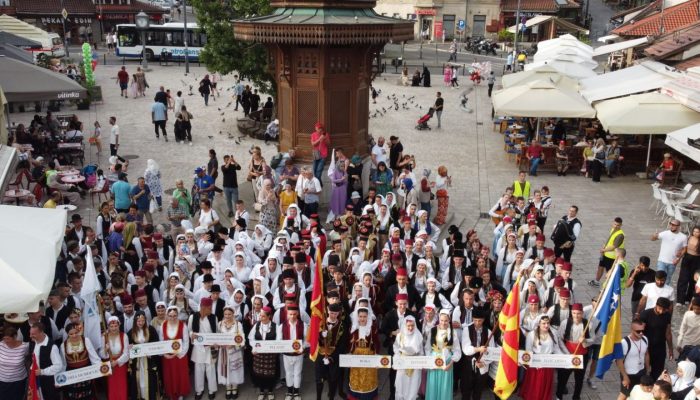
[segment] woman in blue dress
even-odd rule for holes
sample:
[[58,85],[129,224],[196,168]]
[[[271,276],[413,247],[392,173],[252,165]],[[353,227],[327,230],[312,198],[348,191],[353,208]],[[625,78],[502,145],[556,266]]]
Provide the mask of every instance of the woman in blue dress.
[[440,312],[438,325],[431,330],[428,339],[425,343],[425,355],[441,356],[444,361],[444,366],[439,369],[433,369],[428,372],[427,376],[426,393],[425,398],[433,400],[453,399],[453,383],[454,365],[461,357],[461,350],[460,341],[451,325],[451,321],[450,310],[442,309]]

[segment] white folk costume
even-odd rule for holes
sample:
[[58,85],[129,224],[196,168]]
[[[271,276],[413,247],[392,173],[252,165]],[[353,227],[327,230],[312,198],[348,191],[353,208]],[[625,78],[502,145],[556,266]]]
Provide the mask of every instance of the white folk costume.
[[[404,324],[394,343],[393,348],[395,357],[401,357],[418,356],[423,355],[423,340],[422,333],[415,327],[410,334]],[[417,398],[421,382],[421,370],[405,369],[407,370],[397,370],[395,383],[396,391],[395,396],[396,400],[413,400]],[[406,316],[405,321],[412,320],[415,322],[414,316]]]

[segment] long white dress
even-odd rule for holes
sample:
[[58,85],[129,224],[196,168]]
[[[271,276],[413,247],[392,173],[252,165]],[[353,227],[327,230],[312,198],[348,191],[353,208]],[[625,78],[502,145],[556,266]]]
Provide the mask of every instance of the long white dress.
[[233,346],[220,347],[217,365],[217,373],[219,385],[231,385],[236,386],[244,383],[244,370],[243,349],[245,345],[245,333],[242,324],[238,321],[234,320],[233,324],[227,328],[224,321],[219,322],[219,333],[229,333],[240,334],[242,341],[240,344]]
[[[396,391],[396,400],[414,400],[417,398],[421,382],[421,370],[397,370],[395,383]],[[398,335],[394,344],[394,353],[396,357],[403,356],[418,356],[423,355],[423,338],[421,332],[416,329],[410,335],[404,328],[401,333]]]

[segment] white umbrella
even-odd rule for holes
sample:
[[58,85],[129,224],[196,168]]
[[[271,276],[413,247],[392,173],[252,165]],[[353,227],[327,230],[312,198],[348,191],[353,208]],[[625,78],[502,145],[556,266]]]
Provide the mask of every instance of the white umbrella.
[[553,47],[571,47],[579,49],[586,51],[593,52],[593,48],[590,46],[578,40],[577,38],[570,34],[566,34],[556,38],[539,42],[537,45],[538,50],[543,49],[547,49]]
[[637,135],[644,134],[649,135],[649,148],[647,156],[647,167],[649,164],[651,141],[651,134],[666,134],[695,124],[700,123],[700,113],[694,111],[668,96],[657,92],[651,92],[602,101],[596,104],[597,116],[604,128],[612,134],[633,134]]
[[504,116],[539,117],[559,117],[582,118],[591,118],[595,116],[595,111],[578,92],[563,85],[558,85],[551,79],[542,79],[525,84],[514,86],[494,92],[492,98],[493,106],[496,114]]
[[665,144],[695,161],[695,162],[700,163],[700,149],[689,144],[689,140],[696,140],[700,138],[700,124],[696,124],[691,126],[668,133],[666,137]]
[[536,54],[533,59],[533,63],[536,63],[558,61],[572,62],[590,69],[594,69],[598,67],[598,63],[589,56],[584,56],[573,54],[546,54],[539,57]]
[[551,60],[553,61],[543,61],[530,63],[525,65],[525,70],[527,71],[544,65],[548,65],[565,75],[573,78],[582,79],[598,75],[591,69],[573,62],[567,61]]
[[551,80],[551,82],[560,87],[576,91],[578,90],[579,85],[578,81],[562,74],[555,69],[547,65],[526,71],[505,75],[502,78],[502,84],[503,88],[507,88],[518,85],[522,85],[541,80]]

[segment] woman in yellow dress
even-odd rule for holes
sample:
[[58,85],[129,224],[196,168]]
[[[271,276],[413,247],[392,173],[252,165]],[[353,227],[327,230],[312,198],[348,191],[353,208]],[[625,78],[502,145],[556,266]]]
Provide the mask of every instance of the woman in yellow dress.
[[[350,354],[357,355],[374,355],[379,354],[380,346],[377,329],[369,318],[369,310],[365,307],[361,307],[357,309],[357,320],[353,322],[349,346]],[[378,399],[378,380],[377,369],[373,368],[350,368],[349,379],[349,392],[347,398],[350,400],[373,400]]]
[[284,185],[284,190],[280,193],[279,197],[280,217],[279,226],[284,227],[284,221],[286,217],[287,208],[292,204],[297,204],[297,193],[288,181]]

